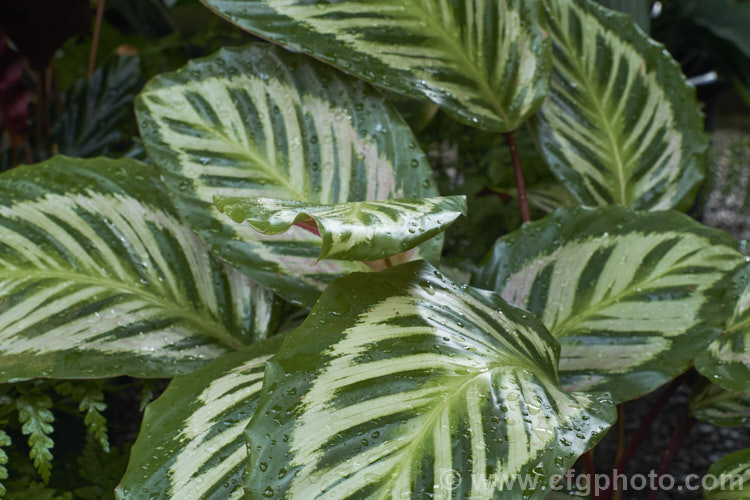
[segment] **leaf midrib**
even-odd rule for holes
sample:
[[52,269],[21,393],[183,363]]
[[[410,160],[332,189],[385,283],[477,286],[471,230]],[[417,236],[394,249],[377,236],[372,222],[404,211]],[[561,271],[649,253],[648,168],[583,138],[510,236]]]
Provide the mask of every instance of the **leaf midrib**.
[[[412,456],[416,448],[422,444],[428,431],[432,431],[437,420],[442,414],[447,407],[452,406],[453,400],[464,394],[466,388],[483,376],[491,376],[493,372],[500,370],[524,370],[532,372],[535,376],[541,379],[548,379],[547,375],[537,366],[530,363],[507,363],[492,367],[488,370],[473,374],[462,379],[448,397],[447,397],[430,410],[424,424],[415,437],[411,439],[411,443],[399,453],[403,456],[409,457]],[[389,495],[392,490],[393,485],[403,472],[406,465],[403,460],[399,460],[399,474],[392,474],[390,479],[386,486],[385,490]],[[382,499],[384,500],[391,497],[387,496]]]
[[448,43],[449,47],[458,55],[459,63],[462,62],[468,67],[475,83],[478,83],[481,91],[485,98],[492,106],[495,113],[507,124],[507,117],[503,111],[499,102],[496,98],[485,77],[479,69],[468,57],[459,40],[453,35],[448,32],[445,27],[424,8],[412,3],[412,7],[426,19],[430,25],[438,31],[442,36],[441,38]]
[[[620,292],[606,299],[599,302],[594,306],[588,308],[580,314],[570,315],[566,320],[552,328],[548,327],[555,338],[562,338],[567,336],[572,332],[562,333],[563,331],[571,329],[585,320],[589,319],[593,315],[617,302],[626,295],[633,293],[634,289],[644,287],[659,279],[663,278],[664,276],[680,269],[679,266],[674,268],[670,268],[663,272],[655,276],[628,286]],[[575,289],[578,290],[578,285]]]
[[246,346],[231,336],[222,325],[212,321],[207,321],[192,310],[187,308],[180,308],[179,304],[165,301],[158,296],[136,286],[121,282],[108,280],[100,277],[63,271],[34,270],[30,271],[3,272],[3,278],[10,278],[25,279],[32,278],[41,280],[50,278],[99,286],[110,289],[121,291],[142,297],[158,305],[165,310],[175,312],[178,316],[195,323],[208,335],[215,338],[232,349],[239,350]]
[[[598,99],[598,93],[593,90],[590,80],[587,77],[588,74],[580,63],[579,58],[571,57],[572,64],[588,94],[590,101],[593,105],[605,132],[610,143],[610,148],[615,164],[615,168],[619,184],[619,192],[620,204],[625,207],[629,207],[626,192],[627,183],[625,179],[625,166],[622,160],[615,134],[610,122],[607,120],[607,116],[602,104]],[[565,46],[568,54],[573,54],[575,53],[568,37],[568,32],[566,29],[565,34]]]
[[[279,186],[283,188],[293,196],[295,200],[303,201],[314,202],[311,198],[294,188],[282,174],[269,163],[267,158],[262,158],[256,150],[244,146],[228,135],[225,131],[207,126],[205,122],[192,122],[191,126],[202,130],[209,135],[213,135],[233,148],[236,153],[246,158],[259,167],[270,177],[276,180]],[[143,95],[144,102],[153,93],[158,99],[158,92],[171,89],[173,87],[160,86],[157,90]],[[246,123],[242,121],[242,129],[252,134],[252,131],[246,128]],[[161,121],[155,118],[153,119],[160,123],[160,127],[162,126]],[[177,155],[187,155],[183,151]],[[179,166],[181,171],[183,170],[181,163]],[[187,88],[189,84],[183,85]]]

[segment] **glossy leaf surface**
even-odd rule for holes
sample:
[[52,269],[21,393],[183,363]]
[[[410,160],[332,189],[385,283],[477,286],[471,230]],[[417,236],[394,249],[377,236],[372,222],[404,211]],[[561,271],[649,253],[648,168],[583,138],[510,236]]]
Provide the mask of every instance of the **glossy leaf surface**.
[[389,257],[411,249],[445,230],[461,215],[466,215],[466,198],[461,195],[441,198],[388,200],[384,202],[352,202],[333,205],[318,205],[290,200],[278,200],[266,198],[216,198],[217,208],[237,223],[247,222],[254,229],[264,234],[280,234],[297,225],[320,235],[323,242],[319,259],[373,261]]
[[704,494],[705,500],[738,500],[747,498],[750,490],[750,447],[727,455],[712,465],[708,471],[708,475],[716,479],[711,483],[707,483],[708,487],[704,487]]
[[[321,239],[299,227],[280,235],[262,235],[247,225],[236,225],[214,206],[214,197],[263,197],[319,204],[332,204],[353,201],[381,201],[397,198],[427,198],[437,196],[429,166],[412,133],[384,98],[360,81],[331,71],[327,66],[269,45],[254,44],[240,49],[225,49],[210,58],[192,61],[183,70],[155,78],[137,99],[136,108],[143,138],[150,157],[159,166],[168,189],[178,209],[200,236],[224,259],[255,280],[296,303],[312,305],[323,287],[338,275],[370,269],[358,262],[315,262],[321,250]],[[438,260],[442,239],[438,237],[416,251],[414,257]]]
[[611,11],[589,0],[546,0],[550,11],[554,70],[549,96],[538,113],[537,131],[539,142],[550,167],[583,204],[594,206],[617,204],[638,209],[661,210],[676,208],[686,209],[693,203],[695,191],[703,177],[708,142],[703,130],[703,119],[696,100],[694,88],[688,84],[679,66],[660,45],[644,35],[627,15]]
[[128,160],[80,160],[59,157],[40,164],[16,168],[0,175],[0,381],[44,377],[60,378],[105,377],[126,374],[145,377],[165,377],[192,371],[212,358],[268,335],[274,315],[274,296],[229,266],[217,260],[195,234],[180,222],[151,166]]
[[648,213],[612,207],[597,209],[562,209],[499,240],[474,276],[472,285],[500,292],[504,299],[537,315],[562,345],[560,369],[563,386],[575,390],[607,390],[618,403],[651,391],[688,368],[692,359],[718,332],[722,319],[721,301],[724,279],[742,264],[743,258],[732,239],[723,232],[705,227],[676,212]]
[[698,355],[695,362],[698,371],[715,383],[729,390],[750,393],[750,266],[745,266],[732,280],[724,299],[725,310],[729,315],[721,335],[711,343],[709,347]]
[[270,0],[202,0],[205,4],[230,21],[255,34],[280,44],[312,55],[380,86],[415,97],[432,100],[460,121],[495,131],[509,131],[517,128],[536,111],[547,93],[551,69],[546,17],[541,0],[337,0],[313,2],[293,2]]
[[[410,498],[429,495],[439,498],[510,499],[543,498],[549,474],[564,473],[584,451],[591,447],[615,418],[611,402],[602,395],[567,393],[560,387],[556,371],[558,346],[536,318],[507,304],[495,293],[474,289],[451,281],[427,263],[412,262],[378,273],[349,275],[332,283],[304,323],[288,335],[277,355],[268,362],[261,400],[247,431],[250,461],[245,485],[251,498],[345,499],[354,495],[363,498]],[[540,478],[537,491],[523,493],[516,478],[530,473]]]
[[243,432],[258,403],[265,363],[280,345],[281,337],[263,341],[238,352],[225,355],[190,375],[175,378],[160,397],[147,407],[139,436],[132,450],[128,468],[117,490],[117,499],[169,499],[182,500],[243,498],[242,480],[247,460],[247,452]]

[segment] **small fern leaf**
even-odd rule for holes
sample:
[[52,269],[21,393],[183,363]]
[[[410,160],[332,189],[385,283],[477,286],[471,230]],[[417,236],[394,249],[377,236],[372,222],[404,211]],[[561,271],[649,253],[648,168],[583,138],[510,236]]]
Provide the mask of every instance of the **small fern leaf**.
[[22,434],[29,436],[28,441],[30,449],[29,455],[35,467],[45,483],[49,481],[52,468],[52,454],[50,450],[54,446],[54,442],[49,436],[53,430],[54,415],[50,409],[52,405],[52,400],[48,395],[31,392],[21,395],[16,401],[16,408],[18,412],[18,418],[22,425]]
[[60,384],[55,387],[56,392],[61,395],[70,397],[79,404],[78,408],[80,412],[84,413],[84,423],[90,433],[94,436],[105,451],[108,453],[110,448],[107,433],[107,422],[105,417],[100,413],[107,409],[102,389],[103,385],[103,380],[92,380],[88,381],[72,382],[68,381]]
[[4,497],[6,493],[6,489],[2,482],[4,480],[8,478],[8,473],[7,469],[5,465],[8,461],[8,457],[6,453],[3,448],[11,445],[12,444],[10,436],[4,431],[0,429],[0,498]]
[[84,422],[89,432],[94,436],[101,446],[104,451],[109,452],[110,448],[107,432],[107,422],[105,417],[100,413],[107,408],[103,394],[100,389],[93,388],[94,390],[87,391],[79,404],[79,410],[85,413]]

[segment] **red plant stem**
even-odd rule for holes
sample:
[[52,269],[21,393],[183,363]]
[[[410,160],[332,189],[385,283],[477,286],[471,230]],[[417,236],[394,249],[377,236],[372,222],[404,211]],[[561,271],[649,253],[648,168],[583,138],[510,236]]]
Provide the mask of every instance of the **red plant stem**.
[[690,429],[697,420],[691,417],[687,417],[680,423],[673,433],[663,455],[657,471],[656,477],[650,493],[646,500],[655,500],[659,489],[660,478],[666,474]]
[[525,181],[523,175],[521,160],[513,132],[504,133],[510,151],[513,164],[518,198],[523,223],[531,221],[531,216],[528,203]]
[[88,70],[88,77],[90,78],[94,72],[96,61],[98,47],[101,27],[105,4],[105,0],[99,0],[98,3],[95,23],[90,54]]
[[592,500],[597,500],[600,499],[594,486],[596,483],[596,473],[595,466],[593,460],[593,455],[591,450],[582,455],[582,459],[585,475],[586,473],[588,488],[590,492]]
[[[679,388],[686,379],[688,372],[680,376],[673,380],[654,405],[649,413],[644,419],[641,425],[620,458],[617,462],[611,476],[611,484],[614,485],[615,479],[620,471],[624,472],[630,460],[635,453],[638,447],[662,410],[671,397]],[[612,497],[613,489],[611,486],[608,491],[601,496],[602,500],[608,500]]]

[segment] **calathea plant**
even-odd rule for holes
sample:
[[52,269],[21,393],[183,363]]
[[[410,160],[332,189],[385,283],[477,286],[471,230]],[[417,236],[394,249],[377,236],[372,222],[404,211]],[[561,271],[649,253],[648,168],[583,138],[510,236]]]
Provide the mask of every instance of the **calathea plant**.
[[[56,158],[7,171],[0,179],[0,380],[176,377],[162,396],[148,407],[117,498],[241,498],[544,498],[559,477],[595,445],[616,419],[615,405],[647,394],[695,365],[714,382],[693,403],[697,417],[728,416],[705,399],[727,390],[739,399],[748,392],[746,261],[731,238],[678,212],[691,206],[705,169],[706,141],[694,92],[670,56],[626,18],[587,0],[354,1],[204,0],[207,6],[231,22],[282,47],[258,42],[193,61],[177,72],[157,76],[137,97],[135,108],[150,164],[133,160]],[[438,193],[431,167],[415,135],[382,90],[404,95],[468,125],[504,136],[510,147],[522,219],[530,220],[517,134],[530,133],[538,153],[580,206],[563,208],[502,237],[469,277],[441,265],[442,233],[452,224],[472,224],[465,197]],[[716,465],[723,470],[748,462],[744,451]]]

